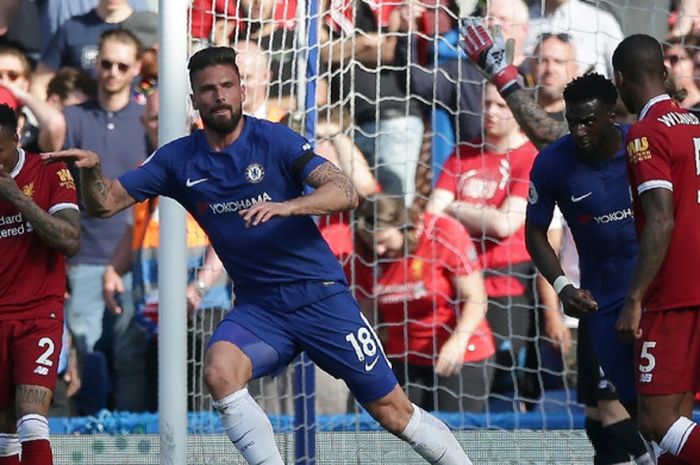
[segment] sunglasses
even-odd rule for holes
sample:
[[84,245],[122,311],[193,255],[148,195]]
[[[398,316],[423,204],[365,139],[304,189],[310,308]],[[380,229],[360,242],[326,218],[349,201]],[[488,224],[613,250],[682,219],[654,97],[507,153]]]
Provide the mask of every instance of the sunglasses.
[[110,71],[116,66],[120,73],[126,73],[130,69],[131,65],[123,63],[110,61],[111,60],[102,59],[99,63],[102,70],[106,71]]
[[18,79],[24,75],[22,74],[24,73],[13,70],[4,70],[0,69],[0,79],[7,79],[12,82],[14,82],[18,80]]
[[562,42],[567,43],[572,42],[572,36],[567,33],[557,33],[545,32],[540,34],[537,38],[537,43],[541,42],[550,38],[556,38]]
[[665,58],[670,64],[675,66],[677,64],[681,61],[686,61],[684,60],[690,59],[688,57],[679,55],[669,55],[665,56]]

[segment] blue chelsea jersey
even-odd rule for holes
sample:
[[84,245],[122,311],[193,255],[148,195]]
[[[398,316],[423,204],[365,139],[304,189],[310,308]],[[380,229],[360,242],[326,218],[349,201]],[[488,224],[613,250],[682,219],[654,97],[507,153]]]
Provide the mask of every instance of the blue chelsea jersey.
[[322,282],[346,282],[342,270],[320,233],[312,217],[306,216],[274,218],[263,224],[246,228],[239,212],[261,201],[281,202],[301,196],[304,190],[303,179],[326,160],[314,154],[308,141],[284,125],[244,116],[244,126],[239,138],[219,153],[210,148],[201,130],[167,144],[160,148],[140,167],[121,176],[119,180],[130,195],[139,201],[158,195],[170,197],[182,204],[192,215],[208,235],[213,246],[234,282],[237,300],[258,300],[273,292],[273,286],[283,287],[297,283]]
[[542,150],[536,159],[531,171],[531,183],[527,211],[527,223],[547,228],[551,221],[555,204],[559,207],[572,233],[578,252],[582,288],[590,290],[602,310],[618,304],[623,300],[633,273],[638,251],[638,247],[631,202],[631,195],[626,172],[626,155],[624,142],[629,126],[619,125],[622,142],[619,149],[612,158],[598,162],[586,162],[580,156],[571,135],[567,135]]

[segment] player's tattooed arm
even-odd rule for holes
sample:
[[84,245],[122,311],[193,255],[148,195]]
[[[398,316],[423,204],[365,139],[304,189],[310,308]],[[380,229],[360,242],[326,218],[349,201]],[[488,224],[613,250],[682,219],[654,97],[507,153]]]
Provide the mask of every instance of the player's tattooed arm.
[[63,253],[68,256],[73,256],[79,251],[81,235],[80,214],[79,210],[69,209],[63,209],[51,215],[45,212],[37,206],[37,212],[32,212],[32,215],[25,213],[25,216],[32,225],[35,231],[48,246]]
[[330,162],[325,162],[313,170],[306,178],[304,182],[316,190],[310,194],[301,196],[284,202],[259,202],[247,209],[239,211],[247,227],[255,226],[265,223],[274,217],[284,217],[302,215],[324,215],[351,209],[356,207],[358,203],[358,196],[350,179],[338,168]]
[[538,104],[534,100],[528,91],[524,89],[518,89],[511,93],[506,98],[506,102],[511,110],[515,118],[527,136],[538,149],[542,149],[562,136],[569,130],[565,122],[556,120],[548,115],[544,109]]
[[56,152],[42,154],[41,156],[45,163],[50,163],[59,161],[72,162],[74,166],[80,169],[80,184],[84,205],[89,215],[105,218],[110,217],[136,203],[135,199],[127,192],[118,180],[112,180],[103,176],[98,154],[87,150],[75,149],[68,149]]
[[83,169],[81,169],[80,180],[81,191],[84,205],[89,214],[93,216],[105,218],[110,217],[135,203],[135,199],[129,195],[118,180],[112,180],[103,176],[101,170],[99,162],[95,167]]
[[357,192],[350,178],[345,174],[334,164],[330,162],[325,162],[313,170],[307,177],[304,182],[315,189],[314,195],[318,195],[320,199],[315,199],[320,202],[318,206],[327,211],[321,211],[317,213],[306,213],[309,214],[324,214],[351,209],[356,207],[359,201]]
[[[3,182],[0,198],[3,198],[17,207],[21,212],[24,218],[43,241],[51,248],[59,251],[69,256],[75,255],[79,251],[81,234],[80,223],[80,212],[76,209],[67,208],[58,211],[52,215],[40,207],[28,196],[23,193],[14,183],[10,184]],[[5,175],[3,179],[9,177]]]

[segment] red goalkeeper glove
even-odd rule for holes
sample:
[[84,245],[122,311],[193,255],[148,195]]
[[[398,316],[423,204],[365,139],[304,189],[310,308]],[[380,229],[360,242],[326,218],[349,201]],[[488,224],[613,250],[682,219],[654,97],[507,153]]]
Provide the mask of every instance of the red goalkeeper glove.
[[515,66],[508,62],[506,50],[506,43],[499,28],[494,28],[493,35],[489,33],[482,18],[465,18],[460,26],[462,39],[460,43],[469,57],[486,75],[497,88],[501,94],[520,88],[518,71]]

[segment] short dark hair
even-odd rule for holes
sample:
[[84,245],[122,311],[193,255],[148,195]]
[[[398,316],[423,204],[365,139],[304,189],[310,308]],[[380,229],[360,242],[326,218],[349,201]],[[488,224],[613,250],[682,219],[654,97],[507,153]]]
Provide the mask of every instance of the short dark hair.
[[94,79],[88,74],[80,69],[69,67],[63,67],[57,72],[48,84],[47,91],[47,96],[56,95],[62,101],[66,100],[73,91],[80,91],[89,98],[94,98],[97,93],[97,85]]
[[0,46],[0,56],[14,56],[20,61],[22,69],[23,77],[29,79],[32,69],[32,64],[30,60],[26,54],[20,48],[3,43]]
[[14,109],[4,103],[0,105],[0,129],[4,130],[8,130],[12,134],[16,134],[18,124],[17,115]]
[[616,104],[618,95],[616,88],[613,82],[602,75],[597,73],[588,73],[576,78],[567,84],[563,93],[563,98],[567,104],[578,104],[597,99],[604,103],[610,109],[614,108]]
[[664,57],[661,44],[654,38],[648,35],[642,34],[635,34],[626,38],[618,45],[613,54],[612,61],[613,69],[622,73],[625,78],[635,82],[638,82],[642,76],[655,76],[662,80],[665,74]]
[[126,29],[114,28],[116,29],[108,29],[101,34],[98,45],[98,50],[101,52],[105,42],[109,41],[113,41],[128,45],[132,45],[136,50],[136,55],[137,59],[140,59],[143,51],[143,45],[136,35]]
[[189,60],[188,66],[190,82],[192,83],[195,76],[198,72],[206,68],[219,65],[225,65],[232,66],[239,77],[240,73],[236,61],[236,52],[232,47],[222,46],[204,48],[195,53]]

